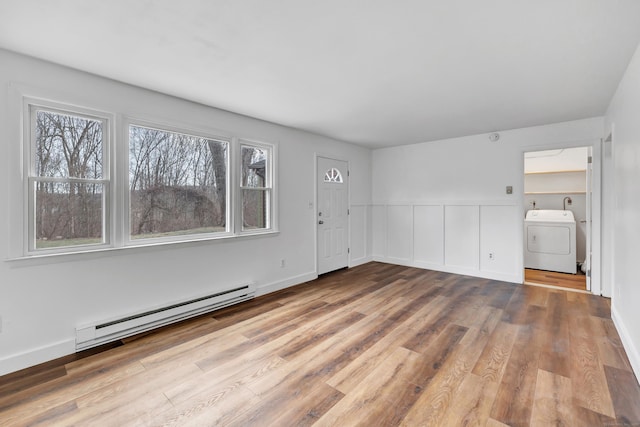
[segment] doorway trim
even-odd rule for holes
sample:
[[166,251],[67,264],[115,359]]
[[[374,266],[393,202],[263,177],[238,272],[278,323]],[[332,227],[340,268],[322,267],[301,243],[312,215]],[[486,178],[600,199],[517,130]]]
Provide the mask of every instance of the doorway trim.
[[[317,277],[319,270],[318,255],[318,228],[317,224],[318,216],[318,184],[317,180],[318,174],[318,159],[322,158],[344,162],[347,164],[347,173],[349,174],[351,167],[349,160],[330,154],[319,152],[314,152],[314,156],[313,160],[314,164],[313,169],[313,190],[314,198],[312,203],[313,205],[313,221],[312,225],[314,230],[314,270]],[[350,213],[347,217],[347,228],[346,232],[347,236],[347,248],[351,247],[351,217]],[[351,206],[351,181],[350,177],[347,181],[347,207],[350,212]],[[349,250],[347,261],[347,267],[351,266],[351,254]]]
[[[613,233],[613,227],[615,214],[616,198],[615,162],[615,153],[614,149],[615,141],[615,124],[611,122],[607,135],[602,141],[602,178],[603,182],[602,193],[603,200],[602,209],[602,247],[608,251],[602,255],[602,282],[601,295],[613,298],[615,294],[620,290],[616,287],[615,276],[615,233]],[[616,299],[620,296],[616,294]],[[606,185],[608,190],[603,187]]]
[[[592,186],[591,209],[591,252],[592,256],[591,261],[591,286],[590,293],[597,295],[602,295],[601,225],[601,212],[602,208],[601,191],[602,167],[602,149],[601,139],[593,139],[559,142],[540,145],[529,145],[521,147],[520,164],[520,185],[523,190],[519,196],[521,231],[524,227],[524,218],[526,213],[524,189],[524,157],[525,153],[529,152],[581,147],[591,147],[592,163]],[[520,232],[520,238],[521,264],[522,282],[524,284],[524,233]]]

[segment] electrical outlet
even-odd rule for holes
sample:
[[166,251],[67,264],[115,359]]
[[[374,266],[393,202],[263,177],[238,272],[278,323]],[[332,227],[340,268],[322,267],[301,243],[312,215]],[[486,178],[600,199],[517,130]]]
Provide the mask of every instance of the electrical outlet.
[[495,256],[494,253],[490,252],[489,255],[489,259],[491,260],[495,260]]

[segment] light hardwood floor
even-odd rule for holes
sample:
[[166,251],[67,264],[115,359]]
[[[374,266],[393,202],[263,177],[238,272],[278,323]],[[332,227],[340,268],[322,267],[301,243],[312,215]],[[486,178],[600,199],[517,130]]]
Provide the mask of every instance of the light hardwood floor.
[[586,291],[586,276],[582,274],[572,274],[530,269],[525,269],[525,282],[539,284],[547,285],[578,290]]
[[378,263],[373,263],[325,275],[317,280],[103,348],[57,360],[0,378],[0,425],[121,426],[202,425],[249,426],[424,426],[486,425],[491,426],[604,426],[640,424],[640,390],[610,318],[609,299],[554,289],[518,285]]

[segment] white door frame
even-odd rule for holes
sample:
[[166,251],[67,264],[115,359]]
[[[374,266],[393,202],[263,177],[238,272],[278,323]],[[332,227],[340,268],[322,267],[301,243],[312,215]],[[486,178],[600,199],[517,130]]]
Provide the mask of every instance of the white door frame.
[[[562,142],[543,145],[534,145],[521,147],[520,180],[522,190],[519,196],[521,230],[524,228],[524,218],[526,213],[526,209],[524,205],[524,154],[530,152],[568,148],[585,147],[591,147],[593,172],[592,177],[591,218],[591,227],[586,228],[591,231],[590,239],[591,245],[591,293],[598,295],[602,295],[601,258],[601,212],[602,206],[601,191],[602,156],[600,139],[583,140]],[[524,281],[524,237],[521,231],[520,237],[521,264],[522,284]]]
[[[314,155],[313,179],[314,197],[313,205],[314,205],[313,214],[314,240],[314,265],[316,276],[318,275],[318,229],[317,225],[318,215],[318,184],[317,180],[318,174],[318,158],[322,158],[344,162],[347,164],[347,174],[350,170],[350,164],[349,160],[329,154],[315,152]],[[351,227],[351,216],[349,213],[347,220],[347,245],[349,249],[351,246],[351,235],[350,231]],[[347,182],[347,199],[348,209],[351,210],[351,194],[350,189],[351,181],[350,176]],[[348,257],[348,266],[351,266],[351,254],[349,250]]]
[[[615,166],[614,146],[615,136],[615,124],[611,123],[607,136],[602,141],[602,179],[608,190],[603,189],[603,224],[607,226],[602,228],[603,247],[607,250],[607,254],[603,253],[602,260],[603,264],[602,275],[602,295],[613,298],[617,290],[615,279],[615,233],[613,233],[613,229],[616,201],[616,187],[614,166]],[[605,156],[608,150],[610,157]]]
[[587,270],[586,287],[586,291],[591,291],[592,287],[591,281],[593,243],[592,241],[593,231],[593,222],[592,218],[593,206],[593,147],[587,146],[588,150],[588,156],[586,168],[586,177],[587,181],[586,186],[586,226],[586,244],[585,261]]

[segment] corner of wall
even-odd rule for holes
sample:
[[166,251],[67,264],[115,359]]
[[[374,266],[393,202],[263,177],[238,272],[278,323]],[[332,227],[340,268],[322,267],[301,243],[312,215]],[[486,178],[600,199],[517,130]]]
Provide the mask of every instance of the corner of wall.
[[625,351],[626,351],[628,357],[632,368],[636,377],[636,379],[640,384],[640,350],[635,346],[628,329],[618,312],[614,304],[612,305],[611,310],[612,319],[620,337]]
[[357,259],[351,260],[349,264],[349,268],[355,267],[358,266],[374,261],[374,260],[373,256],[369,255],[368,256],[362,257]]
[[68,355],[72,354],[76,351],[75,344],[75,338],[71,338],[27,351],[0,359],[0,376],[30,367]]
[[287,288],[293,286],[314,280],[319,276],[314,272],[309,272],[301,275],[290,277],[284,280],[277,281],[262,285],[258,286],[256,292],[256,297],[261,296]]

